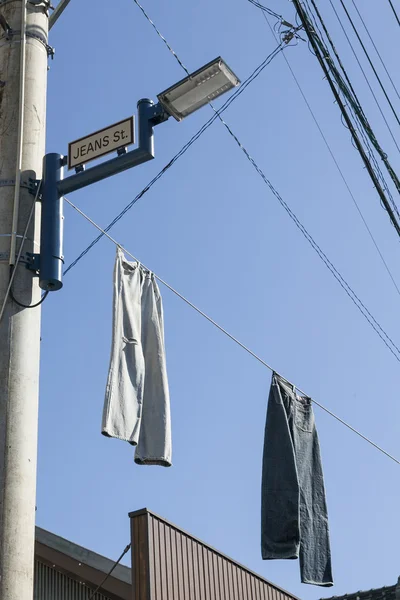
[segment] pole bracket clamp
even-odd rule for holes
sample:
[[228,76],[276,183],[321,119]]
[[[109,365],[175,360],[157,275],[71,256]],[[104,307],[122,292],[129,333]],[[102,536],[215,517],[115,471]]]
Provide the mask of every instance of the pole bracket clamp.
[[[36,197],[39,186],[41,184],[41,180],[37,179],[29,178],[29,181],[27,186],[28,192],[32,195]],[[39,193],[36,200],[40,201],[41,199],[41,194]]]
[[29,270],[34,272],[37,276],[39,275],[40,265],[40,254],[36,253],[26,252],[26,268]]
[[28,3],[34,6],[42,6],[44,9],[45,14],[49,17],[49,10],[54,10],[54,8],[51,3],[51,0],[28,0]]

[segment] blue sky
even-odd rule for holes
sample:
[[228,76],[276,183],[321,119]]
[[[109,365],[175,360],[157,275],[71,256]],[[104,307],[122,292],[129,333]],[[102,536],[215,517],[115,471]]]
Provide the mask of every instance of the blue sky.
[[[66,277],[62,291],[52,294],[43,306],[37,509],[37,524],[111,558],[118,557],[129,539],[128,511],[148,507],[305,600],[396,583],[398,575],[398,520],[399,467],[315,406],[315,415],[321,443],[330,522],[335,588],[326,590],[300,584],[298,561],[262,562],[260,554],[260,488],[262,449],[270,372],[163,287],[166,343],[173,419],[173,469],[135,466],[131,446],[100,436],[100,426],[111,339],[112,271],[116,249],[104,238]],[[114,228],[111,234],[157,273],[303,390],[399,458],[399,365],[302,236],[220,123],[216,122]],[[318,243],[392,338],[400,344],[399,295],[388,275],[281,55],[277,57],[225,113],[226,120]],[[179,66],[132,0],[112,4],[103,0],[72,1],[50,35],[57,54],[49,72],[47,152],[66,152],[68,142],[134,114],[138,98],[155,96],[183,76]],[[259,10],[245,0],[204,0],[200,3],[144,1],[146,9],[190,71],[221,54],[242,80],[277,46]],[[354,148],[317,62],[303,41],[285,51],[395,279],[400,283],[399,241]],[[212,115],[207,106],[180,124],[172,119],[156,129],[156,160],[71,195],[71,200],[105,227]],[[395,169],[400,170],[399,156],[328,2],[318,2],[367,114]],[[398,30],[388,2],[356,1],[393,78],[400,84],[394,46]],[[68,265],[98,233],[91,225],[66,205],[65,210],[65,258]],[[268,0],[268,6],[293,22],[294,10],[290,3]],[[371,82],[397,139],[400,131],[372,77]],[[384,79],[396,107],[400,110],[400,102]]]

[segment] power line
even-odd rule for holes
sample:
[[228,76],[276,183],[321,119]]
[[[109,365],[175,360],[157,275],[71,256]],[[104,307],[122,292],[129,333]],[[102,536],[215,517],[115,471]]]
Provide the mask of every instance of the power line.
[[[395,357],[400,363],[400,358],[396,353],[400,352],[398,347],[383,329],[351,287],[343,277],[297,217],[280,195],[265,175],[262,170],[241,143],[228,124],[227,124],[219,114],[219,118],[245,155],[249,161],[277,199],[295,224],[307,240],[347,294]],[[396,352],[390,347],[389,342],[395,348]]]
[[[363,18],[354,0],[351,0],[354,7],[361,21],[372,44],[387,75],[399,99],[400,99],[400,95],[394,82],[376,45]],[[332,5],[332,0],[330,0],[330,1]]]
[[[210,102],[210,105],[215,114],[215,117],[220,119],[230,134],[235,140],[253,166],[266,184],[275,196],[307,240],[347,294],[375,331],[394,356],[400,363],[400,350],[393,341],[383,329],[357,295],[312,237],[271,183],[266,177],[261,169],[247,151],[221,116],[221,110],[217,111]],[[153,27],[159,35],[161,35],[155,26]],[[143,10],[144,15],[149,19],[145,11]],[[171,48],[168,43],[167,48]],[[176,59],[176,54],[172,53]]]
[[[386,155],[380,146],[364,114],[360,105],[351,93],[337,69],[326,47],[316,33],[301,3],[297,0],[292,0],[295,6],[311,45],[326,78],[337,103],[345,120],[346,124],[352,135],[355,145],[374,184],[380,197],[382,203],[388,213],[392,223],[396,229],[396,231],[400,236],[400,226],[376,174],[364,149],[357,134],[354,126],[347,112],[339,93],[334,84],[331,77],[332,73],[339,88],[344,94],[352,109],[357,116],[361,126],[367,132],[368,136],[382,159],[398,191],[400,191],[400,183],[388,160]],[[399,214],[397,207],[390,195],[389,197],[393,205],[393,209]],[[379,165],[374,165],[379,170]],[[386,189],[388,192],[387,184]]]
[[185,66],[180,60],[178,56],[169,44],[166,39],[161,33],[153,21],[147,13],[142,5],[137,1],[139,0],[134,0],[134,1],[151,25],[157,34],[167,47],[168,49],[177,61],[180,66],[186,73],[190,78],[190,74]]
[[[385,201],[385,191],[387,195],[395,213],[400,217],[399,211],[383,175],[370,144],[374,147],[384,164],[399,194],[400,192],[400,182],[388,159],[388,155],[382,149],[369,123],[347,73],[315,2],[311,0],[329,42],[348,85],[347,87],[328,51],[322,40],[322,33],[319,38],[308,21],[308,36],[314,35],[313,46],[317,45],[319,49],[318,58],[337,102],[346,121],[347,126],[353,134],[351,122],[348,118],[345,108],[336,89],[332,84],[330,74],[326,73],[325,65],[321,59],[325,59],[330,71],[349,105],[350,111],[355,121],[355,125],[368,151],[368,162],[372,161],[375,169],[376,180],[380,178],[383,184],[383,189],[377,187],[383,206],[387,209]],[[357,142],[357,138],[353,136],[353,140],[359,153],[362,148]],[[376,188],[374,179],[370,170],[373,166],[365,164]],[[306,11],[302,9],[302,17],[306,20],[310,18]],[[308,0],[305,0],[310,13]],[[297,7],[300,2],[296,2]]]
[[[388,103],[398,124],[400,125],[400,120],[392,103],[378,74],[365,46],[351,17],[343,1],[344,0],[339,0],[353,29],[367,59],[374,73],[377,80]],[[314,5],[314,0],[312,0],[312,1]]]
[[[199,138],[216,120],[218,115],[214,114],[182,148],[146,186],[141,191],[109,224],[104,231],[109,231],[136,203],[165,173]],[[261,73],[272,61],[285,46],[282,41],[263,61],[228,99],[217,112],[221,113],[225,111],[245,90]],[[100,241],[103,236],[101,233],[89,245],[67,268],[64,272],[64,276]]]
[[377,98],[367,76],[363,67],[359,59],[352,43],[348,35],[337,11],[332,1],[333,0],[329,0],[332,8],[340,25],[349,45],[356,60],[360,69],[369,88],[380,113],[383,119],[397,149],[400,153],[400,148],[394,135],[391,127],[388,122]]
[[[210,102],[210,105],[216,116],[221,121],[258,173],[304,236],[333,275],[349,297],[366,319],[399,363],[400,361],[399,355],[400,351],[398,347],[383,329],[347,282],[319,246],[277,191],[228,125],[221,117],[221,111],[217,111]],[[302,11],[299,15],[302,19],[302,23],[313,46],[316,50],[316,56],[319,52],[318,47],[309,32],[309,22]],[[321,57],[319,57],[325,72],[329,77],[329,74]],[[330,82],[341,105],[341,100],[332,82]],[[355,133],[355,139],[360,146],[362,152],[366,155]],[[372,175],[378,186],[380,185],[372,169]],[[294,0],[299,13],[299,4],[298,0]],[[389,209],[391,210],[386,198],[383,193],[383,197]],[[371,168],[370,162],[366,159],[367,166]],[[149,19],[144,10],[142,11],[147,18]],[[350,119],[348,124],[352,127]],[[395,220],[396,225],[400,230],[399,226]],[[159,35],[158,29],[154,27]],[[176,57],[175,52],[171,53]],[[166,45],[170,48],[170,44]]]
[[[158,280],[197,312],[251,355],[267,368],[272,371],[276,372],[274,369],[243,344],[236,338],[171,286],[157,275],[154,275]],[[229,127],[223,120],[220,114],[221,111],[217,111],[213,108],[216,118],[219,118],[225,126],[261,176],[274,193],[289,212],[290,216],[295,219],[296,225],[301,228],[302,232],[307,235],[307,239],[313,241],[311,237],[276,191],[255,162],[250,156],[247,151]],[[400,464],[400,461],[333,413],[315,400],[314,403],[359,436],[385,455],[398,464]],[[70,201],[66,199],[69,204],[100,231],[102,236],[104,235],[123,250],[136,261],[137,259],[106,232],[106,230],[101,229],[98,225]],[[400,359],[388,345],[385,340],[383,340],[399,362]],[[327,259],[329,264],[334,268],[330,262],[320,249],[322,256]],[[306,395],[301,389],[297,387],[299,392]],[[361,301],[355,296],[364,308],[365,308]],[[380,327],[375,320],[371,315],[375,323]],[[392,341],[393,346],[399,351]],[[356,304],[360,311],[360,306]],[[343,284],[345,282],[342,277]],[[353,302],[357,302],[352,298]],[[128,550],[128,546],[124,552]],[[370,314],[367,308],[366,311]],[[349,294],[349,291],[345,290]]]
[[[297,86],[320,134],[327,148],[344,184],[347,189],[352,200],[378,253],[386,270],[396,289],[398,294],[400,295],[400,290],[388,265],[379,247],[355,197],[343,173],[330,145],[321,127],[305,94],[285,53],[282,54],[282,55]],[[275,40],[277,39],[275,33],[264,12],[261,12]]]
[[283,17],[277,13],[276,13],[267,7],[260,3],[255,0],[248,0],[249,2],[261,10],[264,14],[266,13],[281,21],[283,20]]
[[392,2],[392,0],[389,0],[389,3],[399,26],[400,26],[400,19],[396,11]]
[[[218,323],[168,283],[148,268],[131,253],[97,224],[87,215],[67,198],[65,198],[66,202],[97,229],[114,244],[131,257],[134,261],[138,262],[147,270],[151,271],[158,281],[210,323],[270,371],[279,375],[279,373],[270,365]],[[313,403],[323,410],[342,424],[389,458],[400,465],[400,461],[366,436],[321,404],[313,399],[311,399]],[[129,549],[128,545],[124,552],[106,578],[106,580],[123,556]],[[308,396],[300,387],[295,386],[298,391],[305,396]],[[94,593],[104,584],[104,580]],[[90,600],[94,597],[91,596]]]
[[[388,159],[388,155],[384,152],[377,139],[370,125],[355,91],[330,35],[314,0],[311,0],[312,4],[335,56],[346,80],[348,88],[336,67],[327,49],[323,43],[323,37],[320,31],[320,37],[313,32],[313,27],[309,28],[309,35],[315,34],[314,39],[320,50],[320,56],[325,59],[332,73],[339,88],[349,103],[350,109],[356,122],[358,122],[357,128],[369,152],[369,158],[373,163],[384,185],[384,188],[389,197],[392,206],[398,217],[400,216],[397,206],[392,197],[369,143],[368,138],[378,153],[398,191],[400,194],[400,182]],[[305,0],[309,13],[305,10],[301,11],[305,19],[310,19],[311,12],[308,1],[309,0]],[[335,94],[335,98],[341,108],[341,104],[337,99]],[[342,110],[343,117],[346,117]],[[357,140],[353,137],[354,140],[357,144]]]

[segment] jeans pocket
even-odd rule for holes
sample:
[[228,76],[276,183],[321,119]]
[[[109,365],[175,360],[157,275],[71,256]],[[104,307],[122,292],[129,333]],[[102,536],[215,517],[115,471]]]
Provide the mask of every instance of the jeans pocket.
[[138,343],[137,339],[133,338],[128,338],[124,336],[123,337],[122,339],[125,344],[128,344],[137,345]]
[[315,424],[314,415],[310,399],[305,399],[303,400],[296,400],[295,405],[295,409],[294,420],[296,427],[302,431],[310,433],[314,432]]

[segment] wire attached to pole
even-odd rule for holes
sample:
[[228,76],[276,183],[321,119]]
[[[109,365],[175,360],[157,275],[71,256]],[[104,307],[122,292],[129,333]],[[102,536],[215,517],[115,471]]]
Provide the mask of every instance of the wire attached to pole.
[[[153,273],[154,277],[163,285],[216,328],[249,354],[261,364],[269,370],[279,375],[284,379],[288,380],[284,377],[270,365],[212,318],[198,307],[172,286],[169,284],[140,261],[121,244],[104,230],[94,221],[67,198],[64,198],[66,202],[114,244],[134,260],[140,263],[144,268]],[[389,458],[400,465],[400,460],[399,460],[338,416],[323,405],[311,398],[312,402],[342,424]],[[305,396],[310,397],[301,388],[295,386],[298,391]]]
[[[47,297],[50,291],[46,291],[41,298],[41,300],[36,303],[31,305],[27,305],[22,303],[16,299],[12,290],[12,288],[10,288],[9,294],[14,303],[23,308],[27,309],[31,309],[36,308],[42,304]],[[15,273],[15,268],[14,266],[10,266],[10,278],[12,275],[14,271]]]
[[[37,187],[35,197],[32,204],[21,242],[16,261],[16,265],[18,265],[22,254],[23,248],[24,243],[27,237],[28,231],[33,215],[36,203],[38,199],[41,189],[42,181],[40,181]],[[16,274],[16,270],[15,266],[10,266],[10,279],[3,302],[0,312],[0,323],[3,316],[8,298],[12,293],[12,285]],[[14,298],[13,299],[15,303],[21,306]],[[43,297],[42,301],[45,299]]]
[[131,543],[126,546],[124,550],[118,559],[102,581],[93,592],[90,596],[88,600],[93,600],[94,597],[111,575],[122,559],[127,553],[131,548]]

